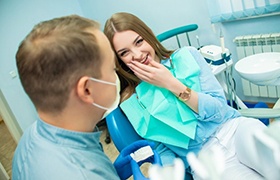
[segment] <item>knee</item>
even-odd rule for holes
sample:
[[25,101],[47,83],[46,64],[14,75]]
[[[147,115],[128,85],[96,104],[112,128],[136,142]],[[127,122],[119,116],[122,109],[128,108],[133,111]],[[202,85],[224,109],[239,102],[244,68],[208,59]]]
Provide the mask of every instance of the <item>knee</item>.
[[241,139],[252,138],[255,131],[261,131],[267,128],[261,121],[257,119],[251,118],[242,117],[242,119],[240,119],[240,122],[237,128],[236,133],[236,137],[237,139]]
[[267,128],[262,122],[257,119],[249,118],[245,118],[245,117],[241,119],[235,134],[235,141],[236,155],[241,159],[248,157],[255,158],[256,154],[256,149],[254,139],[254,133],[257,131],[261,131]]

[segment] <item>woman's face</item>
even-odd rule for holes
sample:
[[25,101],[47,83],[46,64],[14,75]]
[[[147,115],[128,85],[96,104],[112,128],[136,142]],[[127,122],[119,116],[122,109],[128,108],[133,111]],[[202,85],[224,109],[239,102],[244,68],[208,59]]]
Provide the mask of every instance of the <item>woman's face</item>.
[[149,64],[148,58],[149,58],[158,62],[159,62],[159,59],[157,55],[156,57],[155,51],[140,35],[133,31],[129,30],[121,32],[116,32],[113,38],[113,44],[116,52],[119,58],[126,64],[130,63],[132,61],[137,61],[147,65]]

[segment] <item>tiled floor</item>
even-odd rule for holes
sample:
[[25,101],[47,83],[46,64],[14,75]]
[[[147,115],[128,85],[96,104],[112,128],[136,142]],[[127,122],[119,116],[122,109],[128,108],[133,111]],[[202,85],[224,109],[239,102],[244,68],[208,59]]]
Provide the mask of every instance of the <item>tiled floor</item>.
[[102,128],[101,126],[100,131],[102,131],[101,137],[100,138],[100,142],[101,142],[103,146],[104,152],[109,158],[113,163],[117,157],[119,154],[119,153],[114,144],[112,141],[108,144],[105,142],[107,131],[107,129],[103,127]]

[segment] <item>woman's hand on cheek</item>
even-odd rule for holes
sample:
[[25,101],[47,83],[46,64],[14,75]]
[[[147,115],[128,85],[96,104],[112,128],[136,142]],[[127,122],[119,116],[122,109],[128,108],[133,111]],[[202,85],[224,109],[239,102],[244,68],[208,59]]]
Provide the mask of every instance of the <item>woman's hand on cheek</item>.
[[142,80],[147,82],[151,84],[153,84],[157,86],[166,88],[170,82],[171,81],[175,79],[173,75],[171,73],[166,67],[159,63],[153,60],[149,60],[149,65],[146,65],[141,63],[137,61],[132,61],[131,63],[127,64],[129,68],[133,71],[136,76]]

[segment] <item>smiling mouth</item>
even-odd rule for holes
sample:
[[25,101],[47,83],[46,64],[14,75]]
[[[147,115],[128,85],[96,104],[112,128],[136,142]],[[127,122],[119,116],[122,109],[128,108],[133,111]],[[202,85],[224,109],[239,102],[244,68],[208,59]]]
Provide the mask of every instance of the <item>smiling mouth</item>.
[[139,62],[146,65],[149,63],[148,56],[147,54],[146,57],[141,61]]

